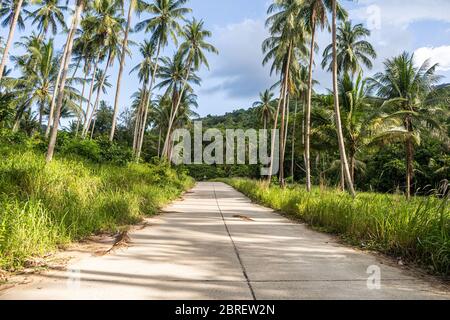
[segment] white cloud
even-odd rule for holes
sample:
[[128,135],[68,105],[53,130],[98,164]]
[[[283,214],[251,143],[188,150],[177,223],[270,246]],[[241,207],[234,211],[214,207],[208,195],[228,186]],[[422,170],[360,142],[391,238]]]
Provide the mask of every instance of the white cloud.
[[350,11],[350,16],[369,22],[375,20],[380,19],[382,28],[385,25],[393,25],[404,28],[414,22],[428,20],[450,22],[450,1],[446,0],[368,0],[360,0],[358,8]]
[[430,63],[434,64],[438,63],[439,65],[438,70],[443,71],[450,71],[450,46],[442,46],[438,47],[421,47],[415,51],[415,60],[417,64],[421,64],[428,59],[430,60]]
[[[202,72],[203,85],[199,92],[200,103],[201,107],[200,114],[206,114],[212,112],[210,108],[220,108],[213,113],[228,111],[237,108],[248,107],[258,96],[259,92],[269,88],[276,80],[270,76],[270,67],[262,67],[263,55],[261,45],[268,35],[263,20],[258,20],[246,19],[241,22],[232,24],[222,27],[216,27],[213,33],[213,38],[209,41],[219,49],[219,56],[209,56],[211,71]],[[217,101],[220,101],[220,105],[217,105]]]

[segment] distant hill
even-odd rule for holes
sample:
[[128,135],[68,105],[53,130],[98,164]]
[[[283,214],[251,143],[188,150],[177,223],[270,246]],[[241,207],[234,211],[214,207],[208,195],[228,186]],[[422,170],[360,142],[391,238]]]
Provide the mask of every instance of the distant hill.
[[247,109],[240,109],[218,116],[209,115],[203,118],[197,119],[202,121],[204,129],[205,128],[234,129],[246,129],[255,128],[259,127],[259,117],[256,108],[251,108]]

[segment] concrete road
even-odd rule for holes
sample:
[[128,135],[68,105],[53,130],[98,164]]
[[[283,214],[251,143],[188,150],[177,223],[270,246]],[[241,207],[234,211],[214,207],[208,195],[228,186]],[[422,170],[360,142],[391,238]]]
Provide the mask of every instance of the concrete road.
[[[15,287],[0,293],[0,299],[255,299],[259,300],[268,299],[450,299],[448,292],[444,292],[433,284],[420,279],[399,268],[384,264],[376,257],[339,244],[330,236],[313,231],[301,224],[294,223],[266,208],[253,204],[250,200],[227,185],[219,183],[200,183],[181,200],[166,208],[163,215],[149,220],[150,226],[131,234],[131,246],[102,257],[89,257],[71,265],[67,271],[54,271],[43,274],[30,284]],[[377,280],[368,282],[368,270],[380,275],[380,288],[376,289]]]

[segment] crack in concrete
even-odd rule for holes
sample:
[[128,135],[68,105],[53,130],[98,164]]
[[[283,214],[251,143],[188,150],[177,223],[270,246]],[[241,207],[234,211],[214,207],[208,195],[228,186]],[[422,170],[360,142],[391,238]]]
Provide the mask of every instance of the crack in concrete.
[[236,245],[233,238],[232,237],[227,224],[219,203],[216,192],[215,186],[213,183],[213,190],[214,196],[217,206],[226,230],[229,237],[232,243],[234,251],[237,257],[241,267],[242,272],[245,278],[251,294],[253,300],[257,300],[252,286],[246,270]]

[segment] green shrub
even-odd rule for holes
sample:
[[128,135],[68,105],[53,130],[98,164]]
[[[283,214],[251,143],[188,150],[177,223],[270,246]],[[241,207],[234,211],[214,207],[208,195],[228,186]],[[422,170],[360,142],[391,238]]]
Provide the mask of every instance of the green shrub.
[[99,146],[96,141],[88,139],[79,139],[73,138],[75,139],[70,139],[63,144],[61,148],[61,154],[68,156],[74,155],[79,156],[92,161],[96,162],[100,161],[101,155],[101,151]]

